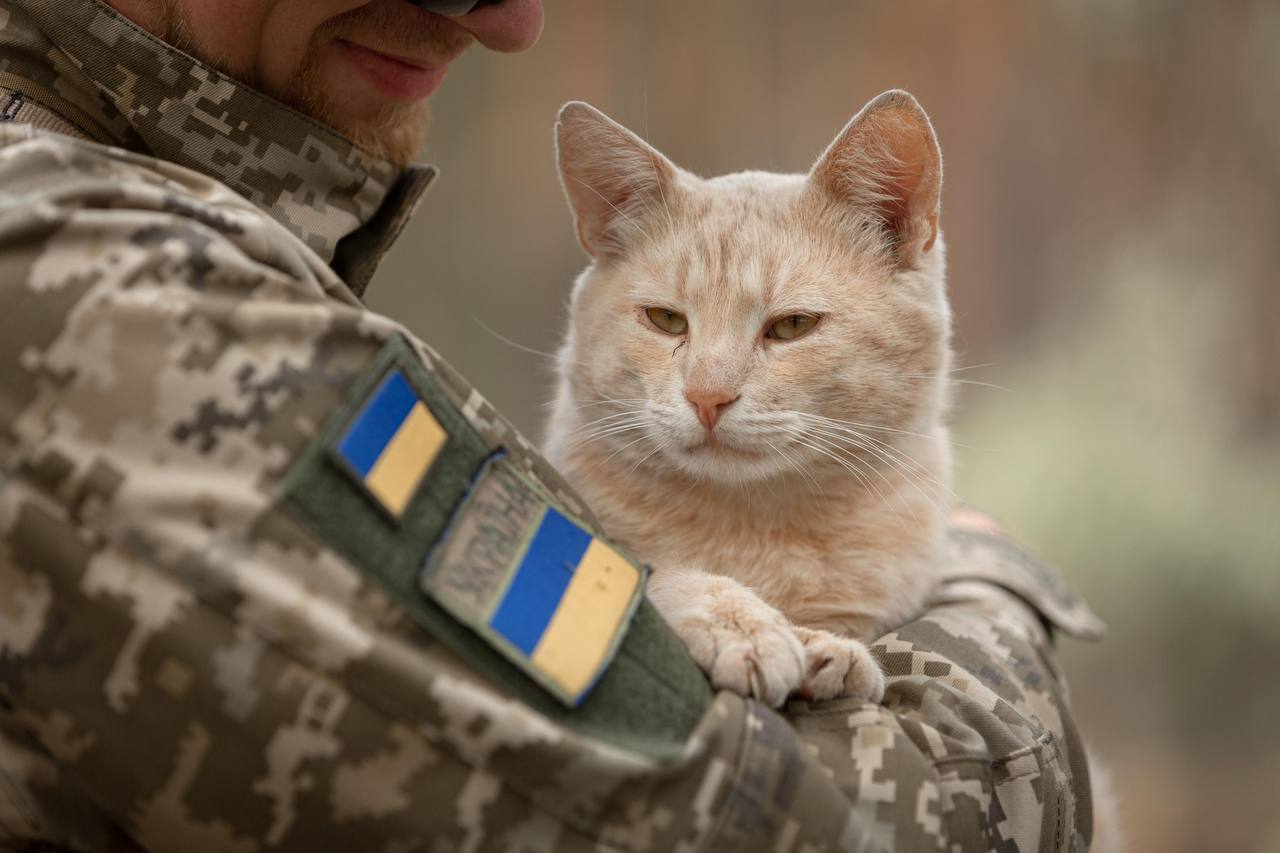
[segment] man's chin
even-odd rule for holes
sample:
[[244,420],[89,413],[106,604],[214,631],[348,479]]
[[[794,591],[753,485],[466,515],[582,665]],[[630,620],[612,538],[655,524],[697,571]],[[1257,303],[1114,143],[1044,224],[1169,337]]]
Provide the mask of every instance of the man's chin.
[[330,115],[330,119],[324,121],[360,148],[402,167],[416,159],[424,146],[427,130],[429,107],[425,100],[418,103],[401,107],[369,120],[364,120]]

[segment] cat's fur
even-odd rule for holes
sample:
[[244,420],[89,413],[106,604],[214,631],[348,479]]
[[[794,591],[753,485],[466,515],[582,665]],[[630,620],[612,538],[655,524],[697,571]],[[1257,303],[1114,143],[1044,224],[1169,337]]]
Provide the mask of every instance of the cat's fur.
[[[931,589],[948,507],[951,458],[943,418],[947,404],[950,322],[944,282],[944,248],[937,228],[942,160],[930,122],[912,95],[894,90],[874,99],[850,122],[806,176],[746,172],[705,180],[678,168],[639,138],[586,104],[567,104],[557,126],[559,165],[582,245],[592,260],[573,290],[567,338],[560,353],[558,397],[549,426],[547,454],[594,508],[610,537],[654,568],[648,594],[716,684],[778,705],[789,695],[881,697],[884,679],[862,642],[913,617]],[[795,314],[821,315],[813,331],[792,341],[764,335],[776,319]],[[645,312],[653,306],[685,315],[688,332],[675,337],[658,330]]]

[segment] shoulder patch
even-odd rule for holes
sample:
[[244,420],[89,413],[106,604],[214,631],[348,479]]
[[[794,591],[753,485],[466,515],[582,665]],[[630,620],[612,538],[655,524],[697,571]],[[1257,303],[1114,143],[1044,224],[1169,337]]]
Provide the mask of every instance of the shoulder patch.
[[[385,591],[437,640],[462,657],[474,670],[549,717],[594,731],[611,729],[624,718],[629,736],[643,732],[641,749],[669,748],[672,735],[694,726],[707,697],[705,681],[655,611],[643,600],[644,570],[594,534],[593,528],[524,474],[518,463],[479,434],[405,340],[390,339],[348,391],[345,399],[275,487],[281,504]],[[631,685],[646,684],[641,694],[660,698],[638,704]]]
[[393,366],[361,405],[331,446],[331,452],[341,466],[367,493],[374,503],[394,519],[398,520],[446,442],[448,434],[398,366]]
[[570,707],[578,705],[605,670],[619,646],[643,592],[645,571],[550,501],[507,460],[500,457],[486,463],[439,544],[428,557],[421,576],[421,588],[450,613],[490,641],[505,656]]

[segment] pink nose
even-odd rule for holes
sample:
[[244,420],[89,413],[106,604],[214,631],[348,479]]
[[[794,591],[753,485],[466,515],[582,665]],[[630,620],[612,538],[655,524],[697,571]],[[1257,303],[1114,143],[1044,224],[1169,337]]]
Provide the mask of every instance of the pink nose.
[[699,421],[708,431],[713,430],[724,409],[737,400],[740,395],[721,390],[697,391],[686,390],[685,395],[687,400],[696,408]]

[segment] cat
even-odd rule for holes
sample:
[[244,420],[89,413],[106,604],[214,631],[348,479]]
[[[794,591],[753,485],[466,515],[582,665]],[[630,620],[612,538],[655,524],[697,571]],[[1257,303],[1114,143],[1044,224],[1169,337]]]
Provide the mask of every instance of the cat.
[[885,680],[864,643],[918,614],[931,590],[944,541],[951,477],[950,445],[943,419],[948,406],[951,319],[944,284],[945,251],[938,225],[942,157],[931,123],[912,95],[892,90],[872,100],[851,120],[805,176],[744,172],[705,180],[681,169],[637,136],[584,102],[564,105],[556,128],[559,170],[580,241],[591,262],[573,286],[567,334],[557,357],[557,395],[548,426],[546,453],[598,514],[608,536],[653,568],[647,594],[718,688],[733,690],[776,707],[791,695],[817,700],[847,695],[878,702]]

